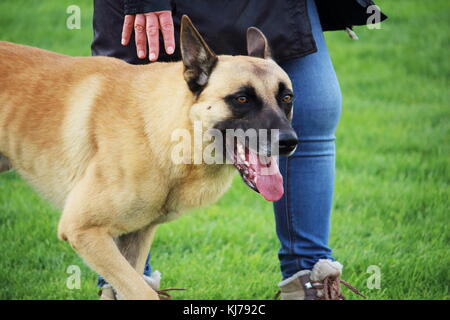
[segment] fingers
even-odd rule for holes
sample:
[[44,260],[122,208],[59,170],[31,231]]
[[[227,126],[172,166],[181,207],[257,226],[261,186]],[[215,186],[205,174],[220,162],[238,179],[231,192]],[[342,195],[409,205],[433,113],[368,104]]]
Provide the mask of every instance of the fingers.
[[147,46],[146,25],[146,17],[142,14],[137,14],[134,21],[135,41],[138,58],[143,59],[146,57],[147,53]]
[[159,22],[159,26],[161,30],[163,36],[165,48],[165,51],[169,54],[173,54],[175,49],[174,26],[171,11],[163,11],[158,13]]
[[121,44],[125,46],[128,45],[133,29],[135,17],[134,15],[126,15],[124,21],[122,33],[122,37]]
[[160,29],[164,40],[165,51],[169,54],[173,54],[175,50],[174,27],[172,15],[171,11],[162,11],[158,12],[152,12],[144,14],[130,15],[126,15],[124,21],[122,32],[122,37],[121,44],[125,46],[129,44],[132,32],[134,27],[135,37],[136,51],[139,58],[144,59],[147,55],[147,47],[149,54],[149,60],[153,62],[157,60],[159,55],[159,31]]
[[147,13],[146,15],[145,13],[146,25],[146,32],[148,40],[149,52],[149,60],[151,61],[155,61],[158,59],[159,51],[159,24],[157,15],[154,13]]

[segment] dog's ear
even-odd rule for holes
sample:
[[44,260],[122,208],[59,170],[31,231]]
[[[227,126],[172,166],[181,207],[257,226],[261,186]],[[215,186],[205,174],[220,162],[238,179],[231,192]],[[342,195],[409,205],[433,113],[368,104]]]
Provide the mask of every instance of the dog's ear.
[[247,47],[248,55],[251,56],[266,59],[271,58],[271,52],[270,47],[266,38],[262,31],[255,27],[251,27],[247,29]]
[[185,68],[184,73],[184,77],[191,91],[198,94],[206,85],[209,79],[209,77],[218,59],[215,53],[211,50],[192,23],[190,19],[185,15],[183,15],[181,23],[181,50],[182,58]]

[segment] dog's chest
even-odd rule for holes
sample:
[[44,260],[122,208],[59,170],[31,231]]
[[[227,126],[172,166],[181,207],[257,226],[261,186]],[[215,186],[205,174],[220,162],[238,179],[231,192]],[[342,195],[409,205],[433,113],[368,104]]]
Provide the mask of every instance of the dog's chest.
[[186,178],[179,184],[172,188],[169,194],[163,211],[166,212],[157,220],[160,223],[171,221],[177,218],[186,211],[190,210],[211,204],[218,200],[226,191],[231,184],[235,171],[234,167],[228,165],[215,171],[205,172],[202,174],[195,174]]

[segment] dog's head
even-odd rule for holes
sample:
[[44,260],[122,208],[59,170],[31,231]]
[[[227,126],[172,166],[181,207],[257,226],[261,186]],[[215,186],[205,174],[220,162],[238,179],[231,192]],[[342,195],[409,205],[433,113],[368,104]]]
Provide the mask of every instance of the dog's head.
[[283,193],[283,184],[275,156],[292,154],[297,146],[297,136],[290,123],[292,118],[293,98],[292,84],[287,74],[270,57],[270,50],[267,40],[261,31],[253,27],[247,30],[247,46],[249,56],[217,56],[209,47],[188,18],[184,15],[181,26],[181,49],[184,66],[184,77],[196,100],[190,112],[191,121],[201,121],[203,128],[207,130],[214,129],[222,132],[224,150],[223,156],[233,163],[240,173],[245,183],[251,188],[260,193],[269,201],[278,201]]

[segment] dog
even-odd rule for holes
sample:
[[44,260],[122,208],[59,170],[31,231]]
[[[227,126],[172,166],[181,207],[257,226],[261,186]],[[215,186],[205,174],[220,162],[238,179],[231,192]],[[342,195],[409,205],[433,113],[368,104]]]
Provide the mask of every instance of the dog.
[[[215,55],[188,17],[184,16],[181,23],[180,44],[182,61],[136,66],[111,57],[71,57],[31,47],[4,42],[0,43],[0,148],[6,168],[12,167],[53,205],[62,211],[58,227],[58,237],[67,242],[94,271],[103,276],[124,299],[159,299],[158,295],[141,276],[157,225],[176,219],[184,212],[216,201],[230,186],[234,174],[238,171],[247,185],[270,201],[277,201],[283,194],[283,182],[276,163],[276,156],[292,154],[297,144],[297,137],[291,125],[293,97],[292,83],[286,73],[271,59],[268,41],[259,29],[252,27],[247,30],[248,56]],[[173,163],[171,156],[175,142],[171,135],[176,127],[193,133],[193,122],[201,123],[202,129],[223,132],[236,129],[277,130],[278,153],[269,143],[258,149],[244,142],[222,154],[228,161],[221,163]],[[269,166],[274,169],[264,176],[261,170]]]

